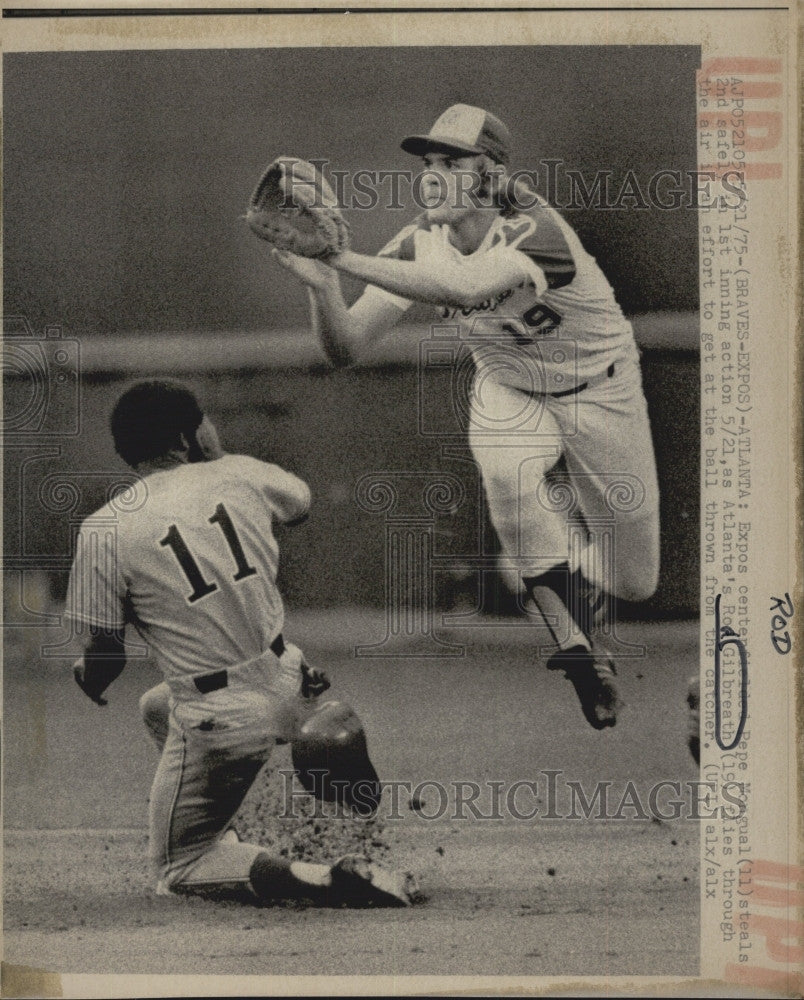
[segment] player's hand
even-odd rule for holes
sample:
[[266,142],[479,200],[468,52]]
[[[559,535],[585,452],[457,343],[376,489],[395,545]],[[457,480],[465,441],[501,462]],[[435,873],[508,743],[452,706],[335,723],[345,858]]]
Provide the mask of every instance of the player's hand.
[[296,277],[310,287],[316,289],[323,289],[331,285],[336,279],[336,272],[326,263],[320,260],[302,257],[291,253],[274,248],[271,252],[271,258],[278,263]]
[[73,672],[74,678],[79,687],[86,696],[96,704],[100,706],[105,706],[108,704],[107,700],[100,695],[91,691],[86,684],[85,677],[85,663],[83,657],[79,657],[75,662],[73,666]]
[[313,698],[318,696],[323,693],[331,687],[331,683],[325,672],[319,669],[311,668],[307,663],[302,663],[301,669],[302,675],[301,693],[304,698]]

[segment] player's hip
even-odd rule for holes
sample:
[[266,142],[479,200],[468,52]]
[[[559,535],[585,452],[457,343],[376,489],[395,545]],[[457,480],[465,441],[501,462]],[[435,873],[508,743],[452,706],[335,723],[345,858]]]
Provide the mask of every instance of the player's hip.
[[570,433],[567,423],[569,417],[577,417],[581,405],[594,405],[608,410],[641,415],[645,406],[638,360],[633,356],[609,362],[604,369],[579,381],[573,379],[568,385],[563,379],[557,384],[563,387],[550,392],[525,388],[502,377],[493,377],[482,372],[477,373],[469,395],[469,412],[468,427],[471,439],[475,441],[496,438],[502,443],[521,444],[528,437]]
[[254,725],[285,740],[295,725],[295,702],[300,697],[302,653],[297,647],[284,641],[280,635],[274,641],[271,648],[254,657],[231,666],[212,671],[176,674],[167,678],[172,697],[174,719],[182,727],[191,731],[205,726],[206,731],[244,729]]
[[615,350],[601,350],[582,355],[571,342],[557,341],[550,345],[542,344],[539,353],[521,351],[515,355],[497,356],[487,353],[475,358],[475,368],[470,399],[473,406],[482,396],[482,391],[502,393],[507,390],[531,396],[543,396],[556,399],[568,397],[614,380],[614,384],[623,384],[627,381],[639,380],[639,352],[633,341],[622,344]]

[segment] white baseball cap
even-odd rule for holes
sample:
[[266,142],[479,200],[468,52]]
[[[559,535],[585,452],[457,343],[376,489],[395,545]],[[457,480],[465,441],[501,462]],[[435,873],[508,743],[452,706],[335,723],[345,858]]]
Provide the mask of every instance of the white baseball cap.
[[403,150],[414,155],[421,156],[430,151],[468,155],[486,154],[499,163],[507,164],[510,153],[510,133],[500,119],[484,109],[463,104],[454,104],[440,115],[427,135],[415,135],[406,137],[400,145]]

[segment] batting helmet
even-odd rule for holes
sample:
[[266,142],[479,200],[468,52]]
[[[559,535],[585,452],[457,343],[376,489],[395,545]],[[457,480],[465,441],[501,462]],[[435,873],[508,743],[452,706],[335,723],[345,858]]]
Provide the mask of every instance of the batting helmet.
[[298,777],[305,789],[321,800],[332,801],[347,805],[362,817],[369,818],[375,814],[380,804],[381,788],[377,773],[369,757],[366,738],[362,722],[347,703],[339,701],[326,701],[317,706],[301,727],[292,744],[292,761]]

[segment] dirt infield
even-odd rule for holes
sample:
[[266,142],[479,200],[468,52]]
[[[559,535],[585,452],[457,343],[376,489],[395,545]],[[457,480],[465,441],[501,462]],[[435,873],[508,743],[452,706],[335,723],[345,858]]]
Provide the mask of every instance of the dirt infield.
[[[290,820],[267,815],[290,788],[279,772],[288,765],[282,750],[241,817],[241,828],[290,854],[333,853],[357,844],[386,863],[417,872],[428,902],[404,911],[346,911],[284,906],[260,909],[229,902],[156,897],[147,867],[145,817],[156,756],[138,722],[136,700],[156,677],[149,665],[132,662],[110,692],[109,708],[97,709],[74,688],[65,665],[32,659],[32,636],[7,647],[5,677],[5,961],[60,972],[328,975],[342,974],[695,975],[698,969],[698,821],[659,819],[647,806],[650,790],[659,780],[687,782],[698,778],[685,746],[685,689],[697,663],[697,625],[689,622],[623,626],[623,637],[647,644],[647,657],[621,660],[619,665],[626,708],[615,731],[598,734],[585,725],[568,684],[532,662],[527,630],[498,627],[460,635],[467,653],[451,660],[409,656],[416,646],[401,642],[396,658],[353,659],[353,645],[382,637],[383,619],[375,613],[342,611],[291,617],[286,633],[332,674],[335,694],[351,701],[365,719],[373,757],[383,778],[419,786],[420,810],[411,810],[406,790],[399,793],[396,819],[386,796],[378,825],[359,828],[337,818],[305,818],[307,843]],[[609,782],[609,819],[549,818],[548,772],[556,772],[556,812],[567,817],[567,783],[576,782],[589,798],[596,782]],[[480,817],[458,804],[457,781],[476,781],[485,790],[476,803]],[[488,790],[495,781],[503,792],[500,818],[492,818]],[[622,805],[628,780],[643,811]],[[513,811],[539,813],[535,818],[517,819]],[[438,785],[448,790],[443,809]]]

